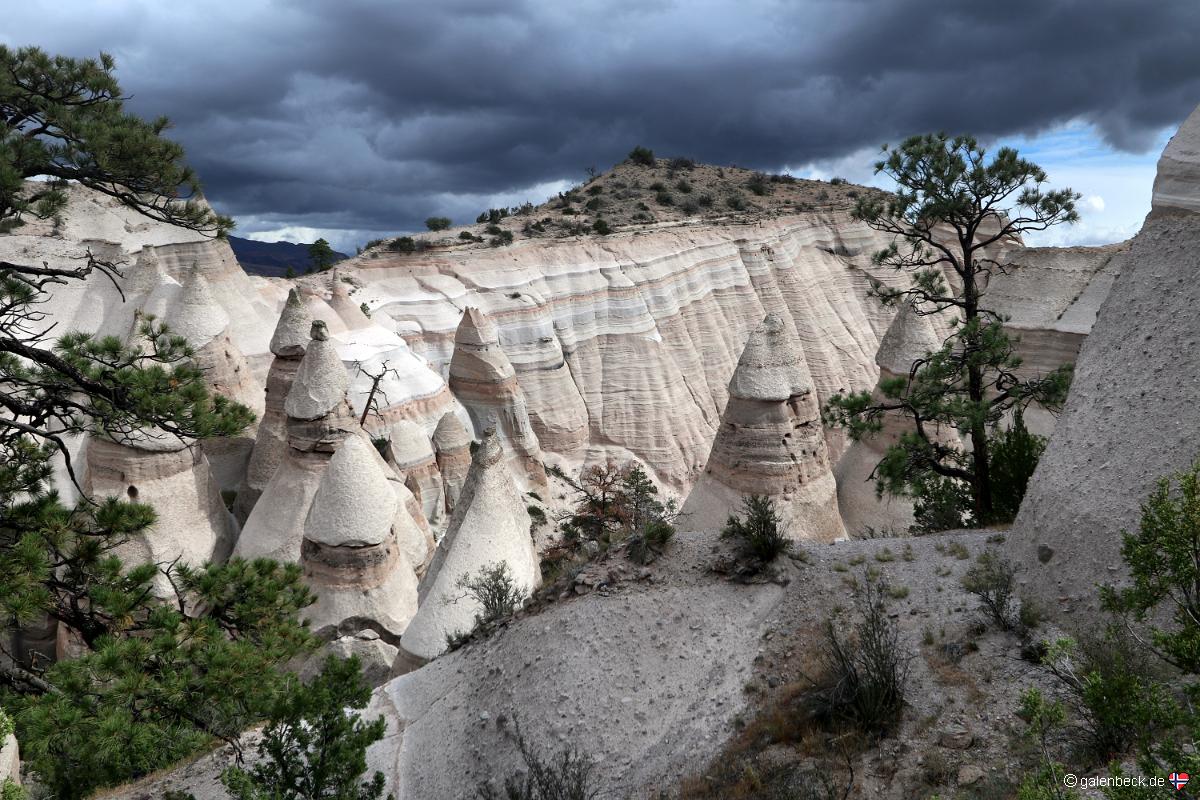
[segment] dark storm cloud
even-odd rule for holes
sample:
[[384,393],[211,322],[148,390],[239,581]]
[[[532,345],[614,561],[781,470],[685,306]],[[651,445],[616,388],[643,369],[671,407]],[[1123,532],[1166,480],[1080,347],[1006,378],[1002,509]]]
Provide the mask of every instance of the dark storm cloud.
[[1164,126],[1176,125],[1200,100],[1200,5],[1192,0],[1007,0],[1000,2],[933,0],[730,0],[726,2],[387,2],[367,0],[247,1],[180,10],[158,3],[63,3],[19,12],[0,39],[80,54],[106,48],[118,57],[120,78],[142,113],[169,115],[216,204],[232,214],[273,223],[381,233],[414,228],[430,213],[463,210],[477,199],[563,178],[578,179],[586,166],[608,167],[638,142],[664,153],[765,168],[835,157],[915,132],[942,129],[992,136],[1035,132],[1075,118],[1092,122],[1111,145],[1133,151],[1147,149]]

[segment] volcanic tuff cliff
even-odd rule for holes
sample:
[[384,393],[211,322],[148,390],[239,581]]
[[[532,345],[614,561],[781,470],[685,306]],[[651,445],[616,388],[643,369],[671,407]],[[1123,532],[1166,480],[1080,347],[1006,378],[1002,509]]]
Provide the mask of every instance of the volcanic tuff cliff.
[[1028,590],[1054,612],[1087,611],[1097,606],[1096,585],[1115,581],[1125,572],[1120,553],[1120,531],[1137,527],[1140,507],[1157,480],[1192,464],[1200,454],[1194,433],[1200,425],[1200,350],[1197,346],[1200,282],[1196,282],[1196,254],[1200,247],[1200,109],[1195,110],[1171,140],[1158,163],[1151,211],[1138,235],[1113,255],[1107,270],[1117,275],[1082,346],[1068,403],[1035,474],[1015,525],[1010,547],[1026,566],[1022,576]]
[[[217,303],[229,318],[229,340],[245,359],[250,374],[239,376],[237,390],[262,414],[262,391],[274,356],[269,347],[289,286],[295,287],[308,315],[326,323],[330,338],[350,376],[348,398],[359,416],[377,375],[376,410],[365,423],[378,436],[400,419],[415,422],[430,437],[449,412],[476,438],[485,420],[474,421],[452,392],[455,337],[473,307],[494,340],[488,357],[515,374],[516,388],[474,381],[467,400],[477,408],[488,407],[487,391],[497,392],[492,404],[529,420],[499,420],[541,448],[539,457],[573,470],[585,463],[642,459],[661,483],[683,497],[704,467],[728,397],[728,385],[750,333],[767,314],[775,313],[794,331],[819,404],[838,390],[870,389],[877,380],[876,351],[894,312],[866,297],[869,275],[895,282],[897,274],[874,267],[869,258],[886,240],[850,217],[851,194],[838,187],[823,205],[783,204],[781,189],[759,213],[720,214],[621,228],[612,234],[518,239],[509,247],[457,243],[452,230],[414,254],[377,246],[330,272],[290,282],[249,277],[239,269],[227,244],[140,219],[109,199],[74,189],[70,214],[59,230],[37,223],[0,239],[0,255],[64,264],[88,247],[130,263],[124,282],[129,304],[102,278],[57,290],[49,307],[53,318],[84,329],[125,335],[136,305],[169,321],[187,309],[181,288],[195,272],[204,278],[198,294]],[[1061,275],[1051,304],[1016,277],[1006,276],[992,287],[1026,337],[1034,362],[1051,361],[1074,350],[1113,272],[1106,252],[1084,249],[1041,256],[1039,269]],[[222,488],[251,490],[236,506],[241,520],[269,476],[258,474],[276,455],[249,460],[253,472],[247,484],[224,468],[219,476]],[[830,460],[838,461],[846,445],[837,432],[825,431]],[[281,437],[277,408],[264,420],[272,430],[263,444]],[[524,400],[505,407],[505,391]],[[468,369],[457,380],[474,380]]]

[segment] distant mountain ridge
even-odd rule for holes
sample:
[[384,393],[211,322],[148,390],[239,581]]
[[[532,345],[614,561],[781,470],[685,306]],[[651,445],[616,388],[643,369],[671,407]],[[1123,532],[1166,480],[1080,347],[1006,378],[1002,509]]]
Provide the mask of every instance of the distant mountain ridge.
[[[246,272],[267,277],[285,277],[289,267],[298,275],[303,274],[310,268],[311,262],[308,251],[309,244],[286,242],[265,242],[230,236],[228,240],[238,261]],[[334,255],[337,262],[346,259],[349,255],[335,251]]]

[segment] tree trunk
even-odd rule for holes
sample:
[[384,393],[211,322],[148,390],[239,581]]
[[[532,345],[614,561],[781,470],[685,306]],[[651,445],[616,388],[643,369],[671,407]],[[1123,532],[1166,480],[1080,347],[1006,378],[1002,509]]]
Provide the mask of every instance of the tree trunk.
[[[990,483],[990,457],[985,423],[981,421],[972,425],[970,432],[973,460],[971,487],[976,523],[980,525],[986,524],[992,518],[993,506]],[[964,315],[969,334],[964,339],[964,357],[969,357],[979,346],[979,329],[970,327],[978,318],[978,292],[973,254],[969,251],[964,254],[964,298],[965,302]],[[977,365],[968,365],[968,394],[971,402],[981,408],[985,402],[982,371]]]
[[986,430],[982,424],[971,429],[971,439],[974,464],[972,486],[972,493],[977,524],[987,524],[991,519],[993,511],[993,503],[990,484],[990,458]]

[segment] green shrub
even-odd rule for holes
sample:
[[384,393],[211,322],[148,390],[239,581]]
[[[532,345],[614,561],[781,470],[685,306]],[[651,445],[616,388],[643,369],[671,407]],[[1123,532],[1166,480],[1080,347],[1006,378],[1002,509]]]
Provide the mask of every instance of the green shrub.
[[689,199],[682,204],[681,209],[685,215],[690,216],[697,214],[701,210],[699,205],[696,201]]
[[547,522],[547,517],[543,509],[536,505],[531,504],[527,506],[527,513],[529,514],[533,528],[539,528]]
[[913,495],[914,522],[910,529],[912,533],[919,535],[963,528],[972,527],[974,521],[971,514],[972,502],[969,486],[963,482],[952,478],[930,477],[914,483]]
[[1149,643],[1168,662],[1190,674],[1200,673],[1200,590],[1200,560],[1194,556],[1200,552],[1200,461],[1189,469],[1161,480],[1142,507],[1138,533],[1122,532],[1122,555],[1131,572],[1131,585],[1121,590],[1106,586],[1102,591],[1102,601],[1106,609],[1122,615],[1130,615],[1137,623],[1147,623],[1148,619],[1170,619],[1172,624],[1169,628],[1148,624]]
[[747,181],[745,185],[752,193],[758,196],[765,196],[771,194],[773,188],[769,177],[760,172],[756,172]]
[[588,187],[586,191],[587,195],[595,197],[603,193],[604,189],[603,185],[597,184]]
[[726,205],[731,209],[737,211],[742,211],[746,210],[746,204],[744,199],[740,194],[734,193],[736,194],[731,194],[726,197]]
[[517,584],[506,561],[500,561],[482,567],[476,575],[463,574],[456,580],[456,587],[464,592],[464,596],[472,599],[479,603],[481,607],[475,618],[476,629],[485,627],[510,616],[524,603],[527,595],[524,589]]
[[689,171],[695,168],[695,163],[691,158],[676,157],[671,159],[668,166],[671,170],[680,171]]
[[840,632],[844,626],[831,619],[826,621],[824,642],[820,650],[821,674],[808,701],[817,721],[836,728],[849,728],[873,735],[885,735],[895,726],[905,705],[910,657],[902,650],[898,629],[889,617],[880,584],[867,580],[863,586],[863,593],[859,600],[860,620],[848,637]]
[[1021,596],[1019,601],[1018,620],[1021,630],[1030,632],[1039,627],[1046,616],[1040,604],[1031,597]]
[[[1195,709],[1196,698],[1200,697],[1200,686],[1195,679],[1200,672],[1200,563],[1194,555],[1200,551],[1200,461],[1185,470],[1160,480],[1143,505],[1138,532],[1123,532],[1122,556],[1130,571],[1129,585],[1121,590],[1105,586],[1101,591],[1102,605],[1122,617],[1122,625],[1138,632],[1137,648],[1150,652],[1184,674],[1187,704],[1169,704],[1152,723],[1154,731],[1168,734],[1139,736],[1137,765],[1143,774],[1165,774],[1172,771],[1200,774],[1200,757],[1191,743],[1200,741],[1200,714]],[[1122,800],[1133,795],[1111,795]]]
[[477,800],[593,800],[600,794],[593,778],[594,767],[591,759],[574,746],[562,750],[553,756],[546,757],[534,749],[524,737],[519,725],[515,722],[515,734],[519,750],[525,765],[524,774],[506,778],[503,792],[498,791],[488,784],[481,784],[477,789]]
[[1036,768],[1026,775],[1017,793],[1017,800],[1076,800],[1080,795],[1073,789],[1067,787],[1064,780],[1066,772],[1062,764],[1055,759],[1052,752],[1052,743],[1058,739],[1065,722],[1065,710],[1061,703],[1047,701],[1038,689],[1032,688],[1022,695],[1018,716],[1026,722],[1027,728],[1025,734],[1037,749],[1038,761]]
[[493,223],[489,224],[485,227],[485,232],[491,235],[499,235],[503,229],[497,224]]
[[1018,623],[1015,589],[1016,567],[994,550],[989,549],[979,554],[975,563],[967,570],[962,579],[962,586],[967,592],[976,596],[987,615],[1002,630],[1014,630]]
[[592,227],[594,232],[599,235],[607,235],[611,232],[611,228],[605,220],[601,219],[596,219],[593,223]]
[[1070,638],[1060,638],[1047,651],[1043,663],[1065,691],[1074,710],[1081,721],[1079,725],[1086,751],[1096,763],[1102,764],[1126,752],[1139,737],[1159,725],[1172,714],[1172,701],[1161,685],[1152,679],[1147,658],[1127,632],[1114,626],[1109,626],[1102,637],[1090,636],[1078,644]]
[[722,532],[722,537],[733,539],[743,555],[761,563],[763,567],[778,556],[791,550],[791,542],[781,528],[781,521],[772,498],[760,495],[751,495],[743,499],[743,517],[730,516]]
[[469,231],[464,230],[459,233],[458,236],[459,239],[467,241],[474,241],[476,238],[474,234]]
[[661,191],[656,194],[656,202],[665,206],[670,206],[674,204],[674,198],[669,192]]
[[653,151],[640,145],[632,149],[628,155],[628,160],[635,164],[648,167],[655,167],[656,161]]
[[995,516],[994,521],[1012,521],[1016,516],[1030,480],[1046,445],[1046,438],[1029,432],[1025,426],[1022,413],[1018,410],[1009,428],[995,432],[989,437],[990,467],[990,478]]
[[648,189],[655,192],[662,192],[667,190],[666,184],[661,181],[655,181],[648,186]]
[[845,178],[839,177],[834,177],[829,180],[830,185],[843,185],[848,182]]
[[585,208],[590,211],[595,211],[601,208],[604,204],[603,200],[598,197],[593,197],[585,203]]
[[697,203],[703,207],[710,207],[713,205],[714,201],[713,197],[707,193],[702,193],[697,198]]
[[514,239],[514,233],[510,230],[505,229],[502,230],[490,240],[490,245],[494,247],[507,245],[512,243]]
[[425,224],[428,230],[433,231],[439,231],[448,229],[452,224],[452,220],[447,217],[430,217],[425,220]]
[[417,248],[416,240],[409,236],[403,236],[391,241],[387,246],[391,250],[407,254],[415,252]]
[[492,208],[481,214],[476,221],[480,223],[486,222],[497,223],[508,216],[510,212],[507,208]]
[[257,747],[259,759],[249,771],[237,766],[227,769],[220,778],[235,800],[376,800],[383,795],[385,780],[383,773],[377,771],[368,782],[360,780],[367,770],[366,749],[384,737],[386,726],[383,717],[365,723],[358,712],[367,706],[371,697],[370,687],[364,681],[358,659],[354,657],[343,660],[331,656],[325,662],[319,675],[308,685],[297,685],[282,695],[271,712],[263,737]]
[[681,193],[688,194],[693,191],[693,187],[687,180],[681,179],[675,184],[675,188]]

